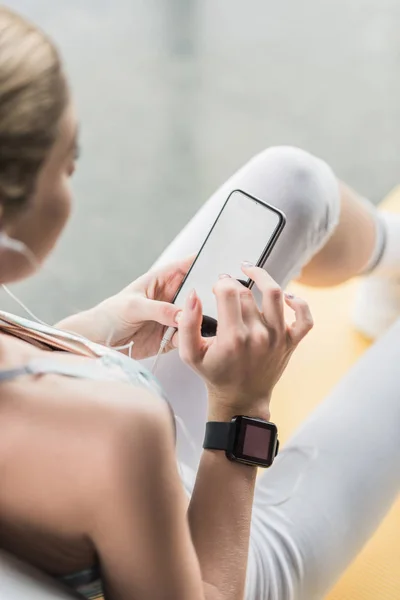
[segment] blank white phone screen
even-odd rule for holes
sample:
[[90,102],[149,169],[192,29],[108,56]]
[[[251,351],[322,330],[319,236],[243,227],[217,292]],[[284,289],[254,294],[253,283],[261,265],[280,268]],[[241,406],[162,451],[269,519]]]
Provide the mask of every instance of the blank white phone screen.
[[217,319],[217,304],[212,290],[220,274],[225,273],[234,278],[247,281],[246,277],[241,269],[241,263],[245,260],[255,264],[259,261],[261,256],[271,244],[282,221],[281,215],[265,205],[236,190],[231,194],[212,229],[175,300],[177,306],[182,307],[191,290],[195,289],[202,302],[204,315]]

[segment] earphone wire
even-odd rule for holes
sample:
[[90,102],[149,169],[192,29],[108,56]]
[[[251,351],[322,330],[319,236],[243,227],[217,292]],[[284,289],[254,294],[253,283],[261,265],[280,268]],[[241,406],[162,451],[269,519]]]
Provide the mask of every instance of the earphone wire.
[[38,323],[47,327],[51,327],[48,324],[43,321],[32,312],[14,293],[4,284],[2,284],[2,288],[30,317]]
[[[34,254],[26,244],[18,240],[9,237],[4,231],[0,231],[0,245],[24,256],[35,270],[39,268],[39,262]],[[22,302],[9,288],[6,284],[1,284],[2,288],[11,299],[15,302],[35,321],[41,325],[49,328],[56,329],[41,319]],[[128,350],[128,354],[129,358],[132,358],[132,349],[135,342],[131,341],[123,346],[111,346],[111,341],[115,331],[115,328],[110,331],[104,346],[116,351]],[[72,335],[80,337],[84,340],[85,338],[79,334],[72,332],[64,331],[64,333],[69,333]],[[45,270],[55,279],[54,274],[48,269]],[[78,310],[73,312],[80,312]]]

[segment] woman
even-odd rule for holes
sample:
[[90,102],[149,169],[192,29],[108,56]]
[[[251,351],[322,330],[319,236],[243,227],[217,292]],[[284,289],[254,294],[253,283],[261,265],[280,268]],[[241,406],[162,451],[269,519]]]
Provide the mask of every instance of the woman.
[[[210,342],[200,338],[201,304],[193,291],[182,312],[169,303],[192,259],[181,258],[195,252],[229,191],[238,187],[272,202],[286,213],[288,224],[267,267],[282,287],[294,276],[312,284],[333,284],[359,273],[388,268],[397,261],[395,219],[381,216],[338,182],[326,164],[297,149],[277,148],[257,156],[218,191],[165,253],[159,265],[115,296],[84,313],[68,318],[54,330],[1,312],[0,361],[0,546],[94,598],[102,591],[108,599],[238,600],[243,597],[248,559],[246,598],[253,600],[319,599],[361,548],[397,494],[400,461],[398,384],[399,326],[395,327],[360,363],[306,423],[279,456],[274,466],[255,484],[255,468],[228,461],[221,451],[203,451],[197,474],[183,465],[191,456],[181,455],[181,477],[191,497],[188,503],[175,465],[173,420],[157,383],[140,364],[104,346],[133,346],[133,357],[143,359],[156,353],[165,327],[178,323],[179,333],[172,342],[192,371],[185,370],[175,351],[164,357],[159,371],[167,396],[190,413],[183,416],[196,440],[204,429],[204,419],[227,422],[238,413],[269,420],[271,392],[294,349],[313,324],[306,302],[286,294],[285,299],[297,316],[293,325],[284,323],[282,290],[265,271],[245,264],[244,273],[256,281],[260,310],[243,286],[226,276],[215,284],[219,316],[218,336]],[[43,33],[12,12],[0,8],[0,280],[3,284],[28,275],[50,252],[68,217],[70,202],[68,179],[75,169],[76,119],[57,51]],[[373,370],[379,360],[381,377],[379,384]],[[171,266],[161,266],[173,256],[181,259]]]

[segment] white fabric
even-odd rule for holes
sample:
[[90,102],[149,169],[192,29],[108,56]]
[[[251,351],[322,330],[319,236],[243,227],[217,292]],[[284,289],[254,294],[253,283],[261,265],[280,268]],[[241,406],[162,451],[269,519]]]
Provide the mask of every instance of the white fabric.
[[356,295],[352,311],[352,321],[355,328],[362,334],[371,340],[375,340],[383,334],[396,322],[400,315],[400,272],[397,277],[391,276],[377,276],[374,274],[362,278],[358,284]]
[[67,589],[56,581],[44,575],[37,570],[7,554],[0,549],[0,600],[79,600],[80,597]]
[[[381,256],[373,271],[374,276],[400,276],[400,214],[397,214],[384,211],[375,211],[379,217],[380,227],[384,235],[384,246],[382,249]],[[378,235],[377,248],[379,248],[380,239]]]

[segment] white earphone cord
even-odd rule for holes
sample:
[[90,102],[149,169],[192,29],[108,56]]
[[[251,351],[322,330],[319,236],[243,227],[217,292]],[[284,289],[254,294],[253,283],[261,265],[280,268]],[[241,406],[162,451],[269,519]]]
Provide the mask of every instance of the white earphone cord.
[[[0,247],[7,248],[24,256],[33,268],[37,269],[40,265],[34,253],[22,242],[9,237],[4,231],[0,231]],[[42,325],[48,327],[53,327],[45,322],[36,315],[9,289],[7,285],[3,284],[1,286],[8,296],[20,306],[33,320]],[[132,349],[134,342],[132,341],[125,345],[116,347],[111,347],[110,344],[114,331],[111,330],[106,343],[106,346],[118,351],[127,349],[130,358],[132,358]],[[55,277],[54,273],[48,269],[45,270],[54,278],[58,280],[58,277]],[[80,311],[78,310],[74,310],[75,313]],[[60,287],[64,287],[62,283]]]

